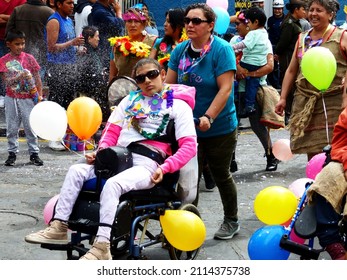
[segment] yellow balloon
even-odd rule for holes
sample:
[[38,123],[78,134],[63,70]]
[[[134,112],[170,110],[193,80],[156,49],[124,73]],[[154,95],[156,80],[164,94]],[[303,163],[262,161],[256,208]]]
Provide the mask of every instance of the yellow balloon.
[[334,56],[331,51],[327,48],[318,46],[319,47],[314,47],[305,52],[302,58],[301,67],[303,76],[307,79],[307,81],[319,90],[324,91],[328,89],[332,82],[335,76],[337,68],[336,60]]
[[69,126],[74,133],[82,140],[88,140],[91,136],[95,134],[99,128],[102,121],[102,113],[101,109],[99,105],[96,101],[91,98],[87,97],[78,97],[71,102],[68,107],[67,112],[67,117]]
[[204,224],[202,220],[197,215],[192,212],[185,210],[166,210],[164,214],[160,216],[160,222],[165,236],[169,243],[174,247],[179,250],[184,251],[192,251],[197,249],[204,243],[206,236],[206,229]]
[[284,187],[278,186],[271,186],[264,189],[258,193],[255,199],[254,204],[254,209],[255,213],[259,220],[266,224],[271,225],[279,225],[284,223],[290,219],[294,214],[298,205],[298,201],[296,197],[293,192],[288,189]]

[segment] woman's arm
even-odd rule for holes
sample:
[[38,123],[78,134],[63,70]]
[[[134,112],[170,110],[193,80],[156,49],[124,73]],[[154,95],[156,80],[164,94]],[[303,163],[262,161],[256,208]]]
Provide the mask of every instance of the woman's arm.
[[171,84],[175,84],[177,83],[177,79],[178,77],[177,72],[176,72],[173,70],[169,68],[168,69],[166,76],[165,83]]
[[[283,79],[281,90],[281,94],[279,102],[276,104],[275,111],[277,114],[282,116],[284,115],[284,111],[286,107],[286,100],[297,76],[299,68],[299,62],[296,56],[296,52],[297,51],[294,51],[289,65],[285,73],[285,75]],[[295,46],[295,50],[297,49],[297,47],[298,41]]]
[[116,76],[117,78],[118,72],[118,70],[113,59],[111,59],[110,62],[109,77],[109,84]]
[[62,51],[67,48],[73,46],[80,46],[84,44],[84,38],[82,37],[77,37],[73,39],[63,43],[57,43],[60,27],[59,22],[55,19],[53,19],[48,22],[46,26],[47,36],[47,47],[49,52],[58,52]]
[[262,77],[272,72],[274,67],[274,63],[273,54],[271,53],[270,52],[267,56],[267,63],[256,71],[248,72],[247,69],[243,68],[239,65],[237,65],[237,75],[236,73],[237,79],[243,79],[247,77]]

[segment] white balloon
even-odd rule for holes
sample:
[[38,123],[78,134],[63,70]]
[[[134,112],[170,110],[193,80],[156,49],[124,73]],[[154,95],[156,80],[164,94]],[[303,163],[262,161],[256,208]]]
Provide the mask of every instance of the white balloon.
[[29,121],[32,129],[36,135],[43,139],[54,141],[62,141],[67,129],[67,117],[66,110],[56,102],[48,101],[43,101],[34,106],[30,114]]

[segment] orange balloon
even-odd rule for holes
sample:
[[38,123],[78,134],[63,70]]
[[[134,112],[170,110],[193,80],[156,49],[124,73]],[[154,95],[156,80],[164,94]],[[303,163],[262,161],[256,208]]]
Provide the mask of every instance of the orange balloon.
[[96,133],[99,128],[102,121],[102,113],[101,109],[99,105],[96,101],[91,98],[87,97],[78,97],[70,103],[67,109],[67,114],[68,122],[69,126],[74,133],[82,140],[86,140]]

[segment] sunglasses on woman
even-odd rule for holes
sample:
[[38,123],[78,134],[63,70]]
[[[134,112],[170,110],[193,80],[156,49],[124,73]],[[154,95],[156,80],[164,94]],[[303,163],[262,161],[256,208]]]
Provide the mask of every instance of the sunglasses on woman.
[[187,25],[191,22],[195,25],[199,25],[203,22],[210,22],[207,20],[203,20],[199,18],[193,18],[185,17],[183,20],[184,24],[188,24]]
[[160,71],[158,70],[151,70],[149,71],[145,74],[138,75],[134,78],[137,84],[141,84],[145,82],[146,78],[146,77],[150,79],[151,80],[152,80],[158,77],[160,73]]

